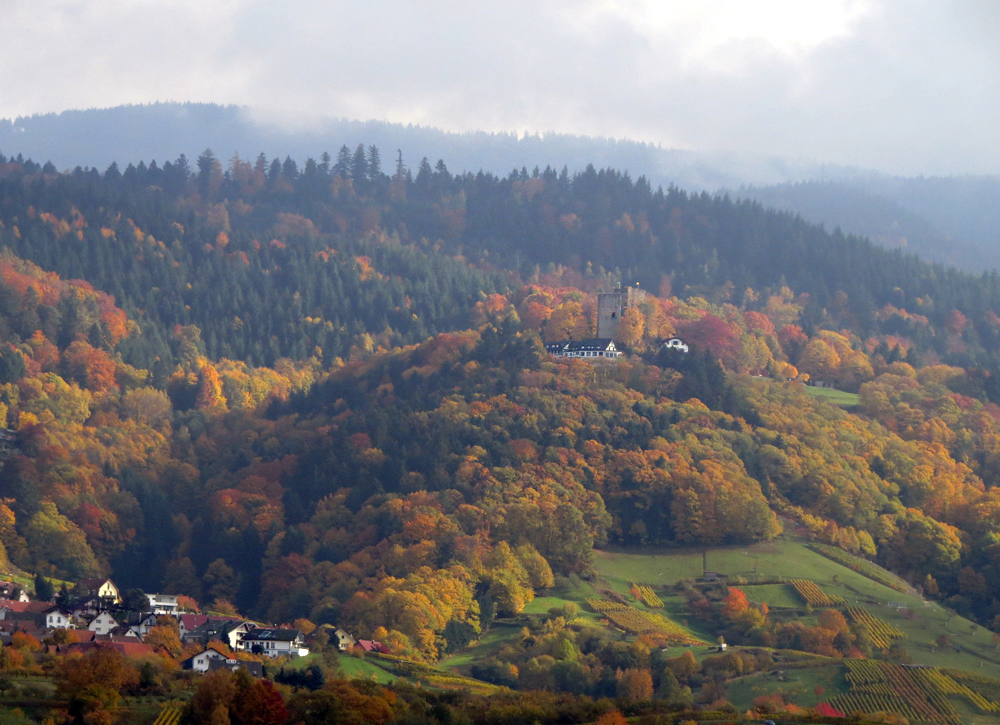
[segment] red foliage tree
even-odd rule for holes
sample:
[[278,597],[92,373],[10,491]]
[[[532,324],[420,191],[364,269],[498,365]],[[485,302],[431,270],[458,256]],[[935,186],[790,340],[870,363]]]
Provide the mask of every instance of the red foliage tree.
[[783,326],[777,333],[777,338],[785,354],[792,363],[796,364],[803,350],[808,342],[808,338],[799,325],[790,325]]
[[735,326],[720,318],[707,313],[705,316],[695,321],[685,322],[678,325],[680,335],[692,348],[702,351],[707,351],[725,361],[730,359],[734,356],[739,335],[739,331]]

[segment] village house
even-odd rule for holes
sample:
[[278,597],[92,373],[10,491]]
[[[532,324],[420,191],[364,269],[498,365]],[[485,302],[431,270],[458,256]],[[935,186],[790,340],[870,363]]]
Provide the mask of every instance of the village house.
[[153,627],[157,625],[157,615],[153,613],[149,612],[142,613],[130,612],[123,618],[118,619],[123,627],[127,627],[136,632],[140,637],[144,637],[149,631]]
[[90,578],[79,581],[77,587],[83,597],[96,597],[103,600],[108,600],[112,603],[116,604],[121,601],[120,592],[117,586],[108,578]]
[[88,623],[87,629],[99,635],[107,635],[119,627],[119,623],[107,610],[101,612]]
[[0,620],[14,618],[18,615],[23,614],[33,615],[43,613],[53,605],[49,602],[26,602],[18,600],[0,599]]
[[211,660],[228,660],[227,656],[212,648],[206,648],[200,652],[180,662],[182,669],[191,670],[203,673],[208,672]]
[[343,629],[338,627],[332,633],[331,641],[336,643],[337,648],[341,651],[347,651],[354,647],[356,643],[355,638]]
[[30,599],[25,589],[15,583],[7,581],[0,581],[0,599],[13,600],[29,603]]
[[241,639],[238,648],[245,651],[264,654],[270,657],[276,657],[289,655],[296,656],[305,656],[309,654],[309,650],[305,645],[305,640],[300,630],[280,628],[257,628],[249,631]]
[[105,637],[112,641],[142,641],[142,638],[136,629],[124,624],[119,624],[119,626],[115,627],[106,635],[99,635],[99,637]]
[[677,337],[671,337],[663,343],[662,347],[665,349],[670,349],[678,351],[685,354],[689,352],[689,345]]
[[355,647],[365,652],[374,652],[384,654],[390,654],[389,648],[377,641],[371,640],[365,640],[357,640]]
[[186,635],[196,629],[201,627],[210,622],[224,622],[239,621],[232,617],[200,614],[185,613],[177,616],[179,631],[179,635],[183,641]]
[[108,606],[109,602],[96,596],[90,596],[85,598],[76,600],[68,607],[75,619],[81,620],[85,619],[89,621],[92,618],[96,616]]
[[186,634],[209,621],[209,615],[193,614],[182,614],[177,617],[179,630],[179,636],[183,641]]
[[146,594],[149,601],[149,606],[151,611],[157,614],[166,615],[176,615],[178,611],[178,595],[156,594]]
[[67,609],[59,605],[49,604],[44,613],[45,617],[45,626],[50,629],[76,629],[76,625],[71,612]]
[[181,638],[185,644],[194,642],[204,644],[214,641],[222,642],[232,649],[237,649],[242,638],[255,627],[249,623],[234,619],[222,619],[210,618],[208,621],[184,633]]
[[[12,628],[26,630],[43,629],[47,628],[47,616],[49,612],[55,605],[49,602],[26,602],[7,600],[0,600],[0,622],[12,623]],[[73,627],[72,622],[68,619],[62,624],[62,628]]]

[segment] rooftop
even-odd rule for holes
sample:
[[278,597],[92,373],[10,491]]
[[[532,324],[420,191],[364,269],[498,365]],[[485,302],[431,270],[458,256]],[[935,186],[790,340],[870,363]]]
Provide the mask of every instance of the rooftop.
[[301,632],[296,629],[274,628],[263,628],[259,629],[252,629],[244,636],[244,640],[273,641],[294,641],[301,636]]

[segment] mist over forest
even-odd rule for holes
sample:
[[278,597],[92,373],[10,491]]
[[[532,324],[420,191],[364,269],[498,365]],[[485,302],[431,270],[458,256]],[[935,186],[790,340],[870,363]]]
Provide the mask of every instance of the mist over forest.
[[577,173],[588,166],[613,167],[666,187],[673,185],[688,191],[719,191],[756,199],[768,206],[798,214],[810,221],[869,238],[878,245],[914,252],[925,259],[979,272],[1000,266],[1000,178],[986,176],[906,178],[806,159],[791,159],[757,153],[686,151],[628,139],[598,138],[557,133],[533,134],[472,132],[452,133],[429,127],[370,120],[316,119],[309,122],[276,121],[250,108],[192,103],[160,103],[63,112],[0,120],[0,151],[53,162],[58,169],[89,165],[103,170],[111,164],[176,158],[181,153],[192,159],[208,147],[226,161],[235,153],[249,159],[260,153],[288,155],[302,164],[310,156],[363,142],[379,147],[388,156],[400,152],[411,167],[425,157],[433,163],[444,158],[453,170],[505,174],[514,169],[551,166]]

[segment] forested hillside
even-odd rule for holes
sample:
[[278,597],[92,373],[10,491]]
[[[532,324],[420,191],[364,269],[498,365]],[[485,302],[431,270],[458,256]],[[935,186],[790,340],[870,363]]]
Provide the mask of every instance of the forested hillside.
[[957,267],[977,274],[1000,266],[997,245],[996,201],[1000,182],[990,177],[911,179],[871,176],[833,181],[809,181],[766,187],[740,188],[739,195],[757,200],[766,206],[800,215],[806,220],[869,238],[878,245],[891,249],[899,248],[927,260]]
[[[174,162],[57,174],[54,168],[14,159],[3,164],[1,242],[16,254],[69,278],[82,278],[112,295],[148,331],[122,352],[146,367],[165,357],[168,333],[175,325],[198,325],[209,357],[232,357],[269,365],[282,356],[305,360],[321,348],[324,364],[348,356],[353,345],[371,346],[361,335],[382,335],[391,344],[414,341],[440,330],[457,328],[479,292],[508,292],[546,272],[557,272],[564,284],[593,289],[615,277],[656,292],[666,283],[677,295],[700,294],[718,301],[759,307],[784,286],[806,296],[799,321],[807,328],[823,323],[861,335],[890,334],[918,340],[920,348],[962,366],[992,366],[999,336],[994,309],[1000,309],[1000,279],[993,274],[977,277],[919,261],[915,256],[876,248],[864,239],[840,236],[752,203],[650,187],[646,179],[591,169],[573,176],[552,169],[512,171],[505,179],[485,174],[453,176],[442,161],[433,168],[425,159],[412,173],[399,158],[389,176],[377,148],[360,146],[298,166],[291,158],[219,161],[208,151],[199,158],[194,172],[183,157]],[[965,316],[958,345],[950,344],[944,328],[955,309]]]
[[[384,173],[377,149],[361,147],[297,166],[291,159],[220,162],[206,151],[190,172],[185,160],[60,173],[19,158],[0,165],[0,324],[0,410],[19,441],[0,473],[0,542],[16,567],[67,580],[109,572],[124,586],[183,593],[226,612],[231,606],[269,621],[331,623],[386,640],[397,652],[432,661],[477,639],[495,618],[519,614],[541,588],[594,573],[594,548],[742,544],[772,540],[787,530],[877,561],[986,626],[998,616],[1000,421],[995,369],[1000,326],[1000,280],[933,266],[747,203],[655,188],[610,169],[571,175],[553,170],[453,176],[442,163]],[[607,365],[548,357],[540,342],[594,336],[597,295],[621,281],[641,284],[650,294],[624,315],[618,339],[628,356]],[[731,631],[746,644],[811,648],[836,658],[859,649],[851,638],[834,647],[802,644],[808,637],[747,615]],[[857,395],[850,413],[811,396],[806,381]],[[661,350],[660,341],[677,333],[693,347],[689,355]]]

